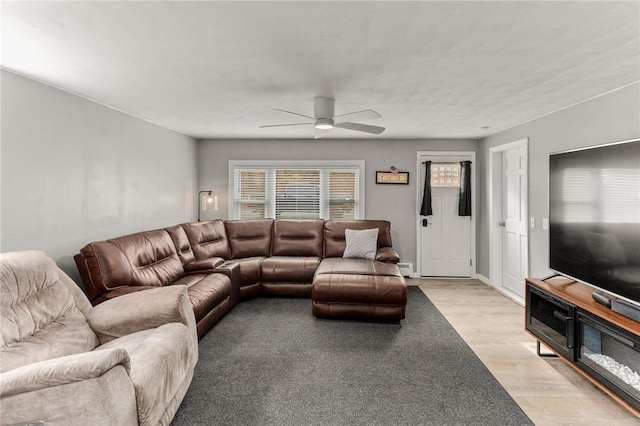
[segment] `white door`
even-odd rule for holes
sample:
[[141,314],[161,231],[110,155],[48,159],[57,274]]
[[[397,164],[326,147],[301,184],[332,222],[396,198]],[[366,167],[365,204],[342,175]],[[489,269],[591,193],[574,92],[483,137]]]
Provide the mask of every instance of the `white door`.
[[[421,256],[420,275],[427,277],[471,277],[471,234],[472,222],[469,216],[464,217],[458,216],[459,194],[459,182],[453,186],[432,186],[432,207],[433,215],[421,217]],[[436,166],[435,162],[432,166],[432,174]]]
[[503,202],[503,219],[500,225],[503,229],[502,234],[503,246],[502,267],[502,284],[503,290],[510,292],[519,297],[524,297],[526,268],[527,262],[527,243],[526,190],[527,186],[526,175],[526,147],[521,146],[503,152],[502,168],[503,172],[502,198]]

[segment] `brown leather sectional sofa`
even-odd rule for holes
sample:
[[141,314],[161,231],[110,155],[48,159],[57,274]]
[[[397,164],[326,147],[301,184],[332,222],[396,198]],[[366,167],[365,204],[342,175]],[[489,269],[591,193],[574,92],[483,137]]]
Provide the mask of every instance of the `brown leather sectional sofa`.
[[[397,267],[399,256],[392,246],[389,221],[379,220],[337,221],[268,219],[264,220],[218,220],[180,224],[163,229],[147,231],[88,244],[74,257],[87,295],[93,305],[121,295],[150,288],[172,285],[186,285],[195,315],[200,338],[239,301],[258,296],[313,297],[313,314],[319,317],[347,317],[397,320],[404,318],[406,299],[406,285]],[[342,258],[345,247],[345,230],[350,229],[360,230],[378,228],[378,249],[375,260]],[[312,286],[319,266],[326,259],[325,266],[320,270],[318,290],[312,296]],[[338,299],[330,299],[333,293]]]

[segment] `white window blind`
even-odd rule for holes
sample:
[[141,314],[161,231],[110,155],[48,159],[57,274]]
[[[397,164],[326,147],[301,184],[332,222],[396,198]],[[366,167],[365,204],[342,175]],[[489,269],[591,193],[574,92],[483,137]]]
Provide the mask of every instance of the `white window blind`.
[[230,218],[239,219],[277,218],[288,219],[359,219],[364,216],[363,203],[364,183],[363,185],[364,162],[296,162],[230,161],[230,190],[233,195]]

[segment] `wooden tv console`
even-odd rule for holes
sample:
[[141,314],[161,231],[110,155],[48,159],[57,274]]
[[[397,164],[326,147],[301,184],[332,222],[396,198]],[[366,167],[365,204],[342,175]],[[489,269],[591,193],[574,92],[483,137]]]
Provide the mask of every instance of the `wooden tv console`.
[[[640,391],[638,383],[629,384],[625,380],[634,380],[633,373],[640,376],[640,323],[622,315],[593,300],[592,295],[594,289],[586,285],[561,276],[556,276],[544,280],[534,279],[526,279],[526,294],[525,313],[526,331],[536,338],[539,348],[541,342],[581,374],[618,402],[640,418]],[[625,372],[616,374],[614,370]],[[624,380],[620,374],[626,374]]]

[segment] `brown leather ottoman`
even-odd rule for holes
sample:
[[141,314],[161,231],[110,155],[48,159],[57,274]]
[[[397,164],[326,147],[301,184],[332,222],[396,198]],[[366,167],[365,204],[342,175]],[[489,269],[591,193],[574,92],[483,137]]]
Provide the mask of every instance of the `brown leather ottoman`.
[[374,260],[345,258],[328,258],[322,260],[315,273],[312,288],[312,312],[315,317],[322,318],[365,319],[386,320],[402,320],[405,316],[407,297],[407,289],[405,280],[396,264],[379,262]]

